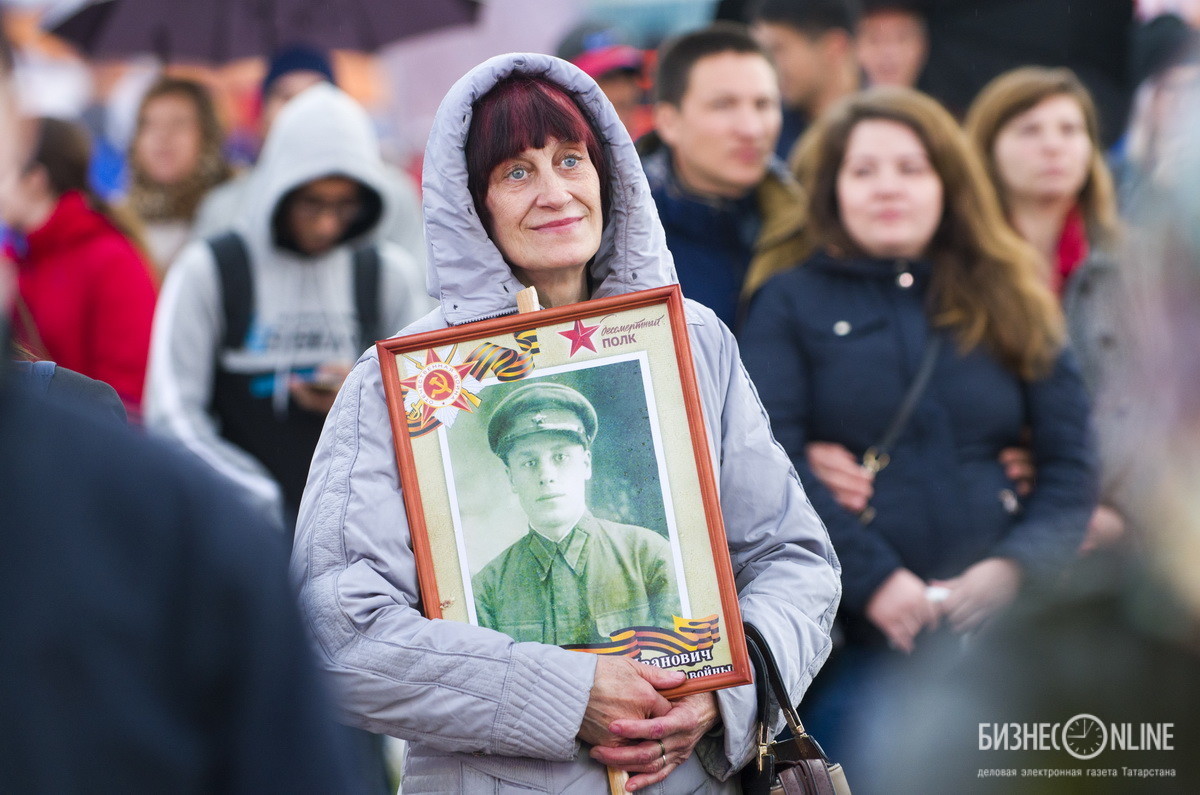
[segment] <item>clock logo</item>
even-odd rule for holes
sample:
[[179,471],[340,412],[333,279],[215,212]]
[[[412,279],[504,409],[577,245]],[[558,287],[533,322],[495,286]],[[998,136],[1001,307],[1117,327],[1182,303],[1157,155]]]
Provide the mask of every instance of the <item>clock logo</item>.
[[1063,745],[1069,753],[1077,759],[1084,760],[1092,759],[1104,751],[1107,743],[1107,728],[1098,718],[1089,714],[1077,714],[1063,725],[1062,734]]

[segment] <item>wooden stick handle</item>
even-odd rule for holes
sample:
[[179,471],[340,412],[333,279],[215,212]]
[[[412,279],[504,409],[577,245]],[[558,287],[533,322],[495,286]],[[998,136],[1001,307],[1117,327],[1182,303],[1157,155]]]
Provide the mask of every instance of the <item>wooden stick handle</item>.
[[[531,286],[516,293],[518,313],[523,314],[540,310],[536,287]],[[610,795],[625,795],[626,791],[625,787],[630,775],[625,771],[609,767],[607,771],[609,783]]]
[[516,293],[518,313],[523,314],[539,310],[541,308],[538,299],[536,288],[531,286]]

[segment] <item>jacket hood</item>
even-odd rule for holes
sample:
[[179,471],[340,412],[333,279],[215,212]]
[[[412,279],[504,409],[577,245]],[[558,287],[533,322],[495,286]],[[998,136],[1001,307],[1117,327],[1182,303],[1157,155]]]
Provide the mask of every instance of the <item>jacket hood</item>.
[[423,192],[430,295],[441,302],[445,320],[452,325],[517,311],[515,294],[523,288],[479,221],[468,187],[465,147],[474,103],[504,78],[518,73],[542,76],[574,95],[592,120],[609,161],[611,203],[600,245],[591,267],[593,297],[604,297],[677,283],[674,265],[635,147],[612,106],[593,79],[572,64],[549,55],[522,53],[497,56],[484,62],[456,82],[441,103],[429,137],[424,160]]
[[333,176],[349,177],[374,193],[370,214],[353,228],[349,239],[362,238],[377,226],[382,213],[386,189],[381,177],[384,168],[378,140],[366,111],[348,95],[333,85],[322,83],[305,90],[281,110],[271,128],[258,163],[252,174],[247,194],[263,200],[253,202],[244,223],[253,240],[272,243],[271,223],[280,202],[289,192],[312,180]]

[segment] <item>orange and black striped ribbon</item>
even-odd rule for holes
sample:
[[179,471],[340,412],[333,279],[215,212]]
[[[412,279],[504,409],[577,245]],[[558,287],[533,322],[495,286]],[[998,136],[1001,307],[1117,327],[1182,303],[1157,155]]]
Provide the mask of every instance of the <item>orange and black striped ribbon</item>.
[[[527,376],[534,368],[533,354],[541,353],[536,328],[513,334],[519,350],[515,350],[487,342],[481,343],[466,358],[463,363],[473,365],[468,375],[481,380],[490,371],[502,382],[519,380]],[[407,415],[407,421],[410,437],[417,437],[435,429],[440,423],[428,407],[418,401]]]
[[706,618],[691,620],[674,617],[674,631],[657,627],[636,626],[625,628],[609,635],[610,641],[602,643],[569,645],[563,648],[599,654],[639,657],[643,651],[660,652],[666,654],[679,654],[711,648],[721,640],[718,615],[713,615]]

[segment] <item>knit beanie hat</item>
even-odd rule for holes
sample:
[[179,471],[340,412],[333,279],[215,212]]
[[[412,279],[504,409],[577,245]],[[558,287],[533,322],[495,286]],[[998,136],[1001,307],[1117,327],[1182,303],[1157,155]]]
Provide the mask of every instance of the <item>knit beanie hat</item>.
[[309,71],[320,73],[331,83],[335,83],[331,62],[327,53],[305,44],[296,44],[282,48],[272,57],[261,87],[261,97],[267,97],[274,83],[283,76],[292,72]]

